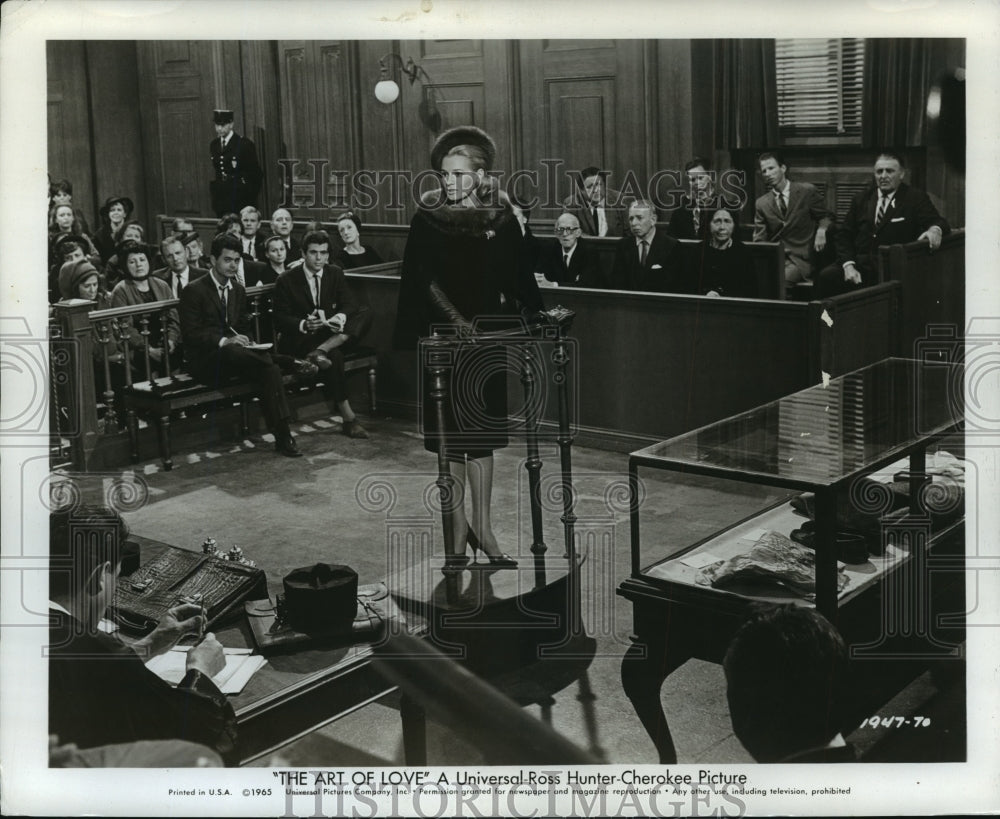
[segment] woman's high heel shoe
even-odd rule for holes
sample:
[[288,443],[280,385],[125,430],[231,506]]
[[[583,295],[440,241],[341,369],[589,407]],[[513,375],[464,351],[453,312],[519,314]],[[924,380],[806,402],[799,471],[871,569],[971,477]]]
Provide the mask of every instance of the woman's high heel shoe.
[[[516,560],[504,553],[496,555],[492,555],[486,552],[481,543],[478,537],[470,528],[468,531],[467,542],[472,549],[475,558],[480,550],[488,559],[490,567],[501,568],[516,568],[518,564]],[[480,566],[486,565],[475,562],[469,567]]]
[[469,565],[470,560],[469,556],[465,554],[459,555],[445,555],[445,560],[444,562],[445,568],[452,569],[465,569]]

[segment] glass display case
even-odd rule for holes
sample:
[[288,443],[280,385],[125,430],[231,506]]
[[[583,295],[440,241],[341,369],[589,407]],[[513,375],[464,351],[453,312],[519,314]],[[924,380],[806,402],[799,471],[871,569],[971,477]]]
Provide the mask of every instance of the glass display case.
[[[960,458],[934,451],[935,442],[960,430],[964,415],[962,369],[959,364],[893,358],[833,379],[762,406],[632,453],[629,459],[632,575],[619,586],[619,594],[633,603],[635,642],[622,665],[623,684],[666,762],[676,758],[657,694],[665,676],[691,656],[719,662],[729,639],[755,602],[784,602],[814,606],[852,640],[854,649],[880,644],[878,621],[885,622],[885,589],[905,576],[906,589],[895,592],[931,598],[926,561],[937,543],[949,541],[962,557],[964,500]],[[690,482],[696,475],[707,493],[716,483],[739,484],[747,491],[709,506],[697,537],[685,543],[658,519],[645,537],[642,520],[658,516],[657,504],[669,497],[671,479]],[[933,617],[930,605],[918,607],[917,619]],[[749,485],[769,488],[756,501]],[[654,482],[660,490],[656,504],[647,493]]]

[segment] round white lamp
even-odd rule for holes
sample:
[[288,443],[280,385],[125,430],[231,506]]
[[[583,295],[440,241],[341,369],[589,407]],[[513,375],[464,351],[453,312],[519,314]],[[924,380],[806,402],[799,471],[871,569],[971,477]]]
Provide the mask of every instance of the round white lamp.
[[400,89],[397,83],[390,79],[382,79],[375,85],[374,93],[378,101],[384,104],[391,104],[397,100],[400,93]]

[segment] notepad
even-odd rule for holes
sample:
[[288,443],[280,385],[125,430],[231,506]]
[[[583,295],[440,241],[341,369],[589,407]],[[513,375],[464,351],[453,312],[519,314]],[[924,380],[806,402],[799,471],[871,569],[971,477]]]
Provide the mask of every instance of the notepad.
[[253,344],[246,345],[246,349],[260,351],[265,351],[269,350],[273,347],[273,343],[251,343]]
[[[266,662],[266,657],[252,654],[252,649],[232,648],[224,648],[226,666],[216,675],[211,678],[224,694],[237,694],[241,692],[255,672]],[[145,663],[146,667],[162,679],[173,685],[179,684],[186,674],[186,658],[191,646],[176,646],[168,651],[151,659]]]

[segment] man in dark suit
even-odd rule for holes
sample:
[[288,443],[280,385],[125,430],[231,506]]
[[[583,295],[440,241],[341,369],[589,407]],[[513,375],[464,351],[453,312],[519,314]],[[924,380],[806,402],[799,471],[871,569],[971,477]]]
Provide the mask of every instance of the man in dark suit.
[[272,215],[270,223],[272,235],[281,237],[286,247],[285,265],[290,267],[295,263],[301,263],[301,249],[298,243],[292,235],[294,223],[291,213],[286,208],[277,208]]
[[148,740],[187,740],[212,748],[231,763],[235,762],[236,718],[230,703],[211,679],[225,667],[223,647],[209,632],[186,654],[184,678],[174,687],[144,666],[144,661],[168,651],[184,637],[204,633],[205,618],[200,604],[181,603],[169,609],[152,632],[129,646],[98,628],[114,598],[129,530],[119,514],[110,508],[82,505],[67,511],[55,512],[50,516],[49,587],[48,731],[63,745],[72,744],[82,749]]
[[844,221],[836,236],[837,264],[825,268],[817,278],[817,295],[823,297],[875,283],[878,270],[878,247],[926,240],[932,251],[939,247],[943,236],[950,232],[950,226],[938,212],[926,193],[917,190],[904,183],[905,169],[902,158],[893,152],[885,151],[878,156],[874,166],[874,185],[858,194],[852,202]]
[[543,244],[539,253],[536,265],[536,274],[542,277],[538,286],[558,285],[595,288],[606,288],[607,284],[600,270],[597,256],[593,249],[580,242],[581,227],[578,218],[570,213],[562,213],[555,222],[556,243],[548,238]]
[[182,291],[190,282],[207,274],[208,270],[189,266],[185,246],[179,237],[171,234],[160,243],[160,251],[166,266],[153,271],[153,275],[159,277],[169,285],[174,298],[179,298]]
[[578,190],[564,201],[565,209],[577,217],[583,234],[593,236],[608,236],[617,237],[627,234],[627,228],[619,192],[605,187],[604,178],[607,174],[595,166],[590,166],[580,171],[577,181]]
[[358,342],[371,326],[371,312],[352,296],[342,269],[328,263],[331,243],[326,231],[312,231],[303,238],[303,264],[280,275],[275,285],[273,301],[273,316],[279,335],[279,350],[283,353],[304,358],[318,366],[323,381],[325,394],[335,402],[343,419],[343,434],[353,438],[367,438],[368,434],[358,421],[348,399],[343,353]]
[[827,246],[827,233],[833,221],[818,189],[808,183],[787,180],[787,166],[780,154],[768,151],[760,155],[758,160],[761,173],[769,189],[767,193],[756,200],[753,242],[780,242],[785,255],[785,279],[789,282],[812,281],[815,255],[823,252]]
[[611,287],[615,289],[660,292],[687,293],[692,291],[687,279],[686,267],[680,242],[656,227],[656,210],[650,202],[638,199],[629,206],[628,218],[632,236],[621,239],[617,248],[611,278]]
[[265,259],[264,243],[267,237],[260,232],[261,222],[261,215],[258,209],[252,205],[246,205],[239,213],[241,228],[241,239],[243,246],[243,254],[245,260],[264,263]]
[[710,163],[705,157],[694,157],[685,164],[684,169],[688,182],[689,192],[682,196],[680,206],[672,212],[666,231],[675,239],[704,240],[708,238],[710,221],[718,203]]
[[217,217],[230,213],[239,213],[244,206],[256,203],[263,175],[258,161],[255,147],[252,141],[234,132],[234,113],[229,110],[214,110],[213,117],[217,137],[210,143],[210,156],[215,174],[215,179],[209,183],[212,205]]
[[[213,239],[210,256],[212,264],[210,273],[190,283],[181,293],[179,311],[185,358],[189,370],[196,378],[209,385],[218,384],[233,375],[258,383],[262,413],[268,428],[275,435],[275,447],[278,452],[289,457],[301,456],[288,424],[290,413],[286,400],[281,370],[268,351],[249,349],[253,343],[249,335],[251,321],[248,313],[245,289],[236,281],[242,246],[239,238],[230,234],[220,234]],[[315,374],[316,368],[303,362],[296,362],[296,373],[302,375]]]

